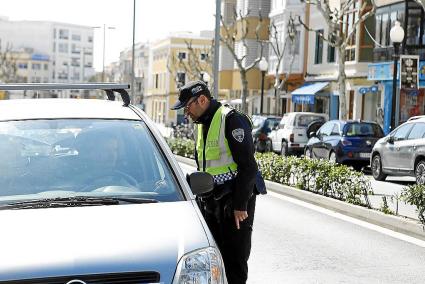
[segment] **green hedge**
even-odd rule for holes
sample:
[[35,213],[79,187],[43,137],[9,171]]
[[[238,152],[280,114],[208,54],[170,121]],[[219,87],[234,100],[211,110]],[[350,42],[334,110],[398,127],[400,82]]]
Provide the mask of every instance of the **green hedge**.
[[[357,172],[351,168],[344,165],[337,165],[324,160],[315,160],[296,157],[292,156],[286,157],[282,157],[273,153],[256,153],[255,157],[264,178],[267,180],[309,191],[319,194],[348,202],[354,204],[370,207],[370,203],[368,198],[368,194],[373,194],[370,181],[365,177],[363,173]],[[171,149],[174,154],[190,158],[194,158],[194,141],[187,139],[182,139],[168,138],[167,141]]]
[[425,209],[425,185],[421,185],[415,184],[414,185],[410,185],[404,188],[401,195],[402,199],[408,203],[408,204],[416,206],[417,211],[420,222],[424,225],[425,225],[425,215],[424,217]]

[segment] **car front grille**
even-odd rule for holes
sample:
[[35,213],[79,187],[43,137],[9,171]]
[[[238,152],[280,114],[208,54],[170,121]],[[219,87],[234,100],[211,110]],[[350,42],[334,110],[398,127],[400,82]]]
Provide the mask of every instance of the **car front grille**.
[[[68,283],[77,284],[81,283],[92,284],[96,284],[100,283],[105,284],[121,284],[125,283],[128,284],[151,283],[159,283],[160,279],[160,274],[157,272],[147,271],[149,272],[133,272],[117,273],[103,274],[81,275],[66,276],[52,277],[20,280],[4,281],[0,281],[1,284],[41,284],[64,284]],[[79,281],[71,281],[73,280],[81,280]]]

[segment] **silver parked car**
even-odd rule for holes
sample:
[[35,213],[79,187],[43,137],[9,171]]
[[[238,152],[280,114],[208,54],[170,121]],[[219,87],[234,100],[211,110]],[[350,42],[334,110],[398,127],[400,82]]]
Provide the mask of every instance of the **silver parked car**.
[[385,137],[377,141],[372,151],[371,160],[371,165],[373,177],[377,180],[384,180],[388,175],[403,176],[415,176],[418,184],[425,184],[425,117],[418,117],[408,121],[397,128]]
[[[131,105],[126,89],[128,85],[107,84],[87,85],[34,84],[24,85],[0,85],[0,89],[105,89],[110,100],[58,99],[29,99],[0,101],[0,279],[1,283],[226,283],[223,263],[220,254],[194,199],[194,194],[202,194],[212,189],[213,183],[212,177],[205,173],[193,173],[188,177],[192,190],[163,138],[143,111]],[[113,101],[115,91],[121,94],[123,102]]]

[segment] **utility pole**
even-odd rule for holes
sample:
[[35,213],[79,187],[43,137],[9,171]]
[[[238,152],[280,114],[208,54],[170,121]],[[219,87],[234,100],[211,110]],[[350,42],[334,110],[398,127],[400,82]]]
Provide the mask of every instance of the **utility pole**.
[[133,0],[133,30],[132,49],[132,62],[131,81],[131,95],[133,104],[136,104],[135,85],[135,25],[136,5],[136,0]]
[[214,63],[213,67],[214,87],[214,94],[213,94],[215,99],[218,99],[219,83],[219,59],[220,37],[220,30],[221,8],[221,0],[216,0],[216,4],[215,23],[215,27],[214,48]]

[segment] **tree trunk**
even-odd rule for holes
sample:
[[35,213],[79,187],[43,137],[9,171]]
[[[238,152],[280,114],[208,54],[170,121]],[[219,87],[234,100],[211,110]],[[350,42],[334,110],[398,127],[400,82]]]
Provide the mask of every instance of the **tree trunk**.
[[347,113],[346,92],[346,83],[345,62],[345,47],[344,45],[340,45],[339,47],[338,45],[338,76],[339,98],[339,102],[340,116],[339,114],[340,119],[345,120],[347,119]]
[[248,96],[248,83],[246,75],[246,72],[241,70],[240,75],[241,73],[242,88],[242,92],[241,96],[242,102],[242,109],[241,109],[244,114],[248,114],[247,98]]

